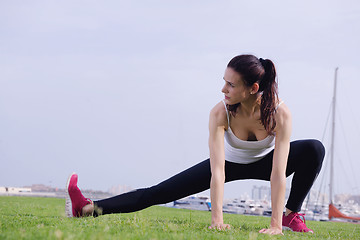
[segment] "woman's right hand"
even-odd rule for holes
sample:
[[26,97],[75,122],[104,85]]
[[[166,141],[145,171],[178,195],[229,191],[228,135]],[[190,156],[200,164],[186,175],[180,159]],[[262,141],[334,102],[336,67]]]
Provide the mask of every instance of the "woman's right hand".
[[208,228],[211,229],[224,230],[231,229],[231,226],[229,224],[219,223],[215,223],[211,224]]

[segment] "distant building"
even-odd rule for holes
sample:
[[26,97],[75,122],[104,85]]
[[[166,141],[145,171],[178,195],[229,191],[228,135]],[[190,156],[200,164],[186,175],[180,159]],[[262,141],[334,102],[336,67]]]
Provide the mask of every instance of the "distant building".
[[[266,200],[270,201],[271,199],[271,187],[269,186],[258,186],[254,185],[252,189],[252,197],[250,197],[254,200]],[[285,195],[286,200],[289,197],[290,189],[286,188]]]
[[341,194],[337,194],[336,196],[335,194],[335,203],[348,204],[356,204],[360,205],[360,195]]
[[43,184],[34,184],[30,186],[26,186],[27,188],[31,188],[33,192],[53,192],[56,190],[50,186],[47,186]]
[[259,186],[259,187],[254,185],[252,189],[252,199],[255,200],[269,200],[271,195],[271,188],[267,186]]
[[31,188],[26,188],[10,187],[0,187],[0,193],[16,193],[31,192]]

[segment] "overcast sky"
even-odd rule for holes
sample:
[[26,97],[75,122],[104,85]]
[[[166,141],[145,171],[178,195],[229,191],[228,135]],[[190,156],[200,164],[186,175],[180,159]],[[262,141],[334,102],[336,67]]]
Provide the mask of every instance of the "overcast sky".
[[[357,173],[360,169],[358,146],[360,135],[360,110],[358,106],[360,83],[360,4],[357,0],[295,1],[124,1],[16,1],[1,0],[0,5],[0,159],[1,163],[0,186],[21,186],[39,183],[63,188],[69,174],[73,171],[79,172],[79,187],[104,190],[119,184],[128,185],[134,188],[151,186],[209,157],[208,142],[208,118],[210,109],[222,99],[223,74],[228,61],[236,55],[246,53],[273,60],[277,68],[280,96],[291,109],[293,116],[293,129],[292,140],[310,138],[322,139],[332,99],[335,66],[339,67],[337,112],[335,193],[360,193],[360,178]],[[227,185],[224,197],[236,197],[246,192],[251,193],[251,184],[269,184],[256,181],[243,181]],[[330,145],[330,122],[323,142],[329,152]]]

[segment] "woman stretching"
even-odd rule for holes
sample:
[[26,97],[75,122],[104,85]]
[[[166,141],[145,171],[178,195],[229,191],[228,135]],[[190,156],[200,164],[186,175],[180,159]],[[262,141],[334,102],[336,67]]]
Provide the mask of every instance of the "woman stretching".
[[[235,57],[228,63],[224,76],[225,85],[222,90],[225,99],[215,105],[210,113],[209,126],[209,140],[210,158],[152,187],[139,189],[106,199],[93,202],[83,196],[77,185],[78,176],[74,173],[68,178],[67,189],[70,199],[65,206],[69,217],[96,216],[106,214],[135,212],[153,205],[167,203],[206,190],[210,188],[211,202],[211,224],[208,228],[229,229],[229,225],[224,223],[222,210],[224,189],[224,183],[242,179],[256,179],[270,181],[272,215],[269,229],[261,229],[259,233],[274,234],[282,234],[282,228],[287,228],[299,232],[314,232],[307,228],[299,213],[303,202],[313,183],[320,171],[325,152],[322,143],[316,140],[303,140],[290,142],[292,124],[290,111],[284,103],[278,98],[275,66],[271,60],[259,58],[252,55],[240,55]],[[283,213],[284,207],[286,183],[286,177],[294,173],[290,193],[286,206],[285,213]]]

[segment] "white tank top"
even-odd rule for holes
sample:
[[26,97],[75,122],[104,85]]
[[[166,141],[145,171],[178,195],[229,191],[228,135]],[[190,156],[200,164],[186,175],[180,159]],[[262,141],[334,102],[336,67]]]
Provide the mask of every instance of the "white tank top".
[[[274,149],[275,143],[275,135],[268,135],[265,139],[258,141],[246,141],[242,140],[235,136],[231,129],[230,124],[229,113],[226,107],[226,103],[223,101],[227,115],[228,124],[228,128],[224,134],[224,140],[225,160],[236,163],[245,164],[249,164],[258,161],[264,157]],[[281,101],[276,108],[277,109],[282,103]]]

